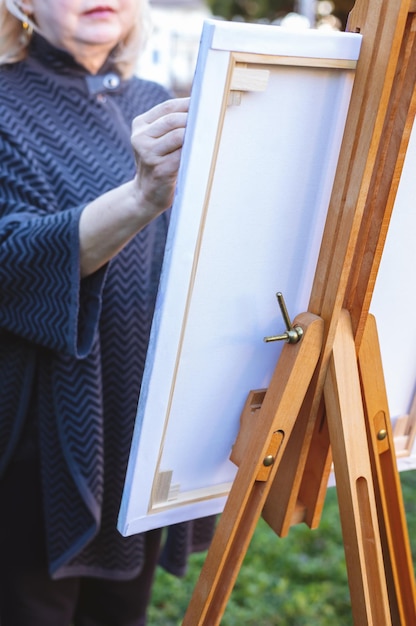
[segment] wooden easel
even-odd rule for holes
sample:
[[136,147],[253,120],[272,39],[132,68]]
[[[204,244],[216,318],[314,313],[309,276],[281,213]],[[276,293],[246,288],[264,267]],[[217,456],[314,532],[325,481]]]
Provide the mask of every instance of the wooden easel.
[[260,514],[283,537],[293,524],[304,521],[313,529],[319,524],[332,460],[335,471],[354,622],[357,626],[374,625],[413,626],[416,622],[416,600],[414,574],[393,441],[375,321],[368,311],[416,109],[416,0],[357,0],[348,22],[348,30],[363,33],[363,42],[339,161],[308,310],[296,318],[291,329],[302,328],[297,341],[285,344],[268,389],[250,392],[242,417],[241,430],[231,456],[239,468],[182,626],[216,626],[220,621]]

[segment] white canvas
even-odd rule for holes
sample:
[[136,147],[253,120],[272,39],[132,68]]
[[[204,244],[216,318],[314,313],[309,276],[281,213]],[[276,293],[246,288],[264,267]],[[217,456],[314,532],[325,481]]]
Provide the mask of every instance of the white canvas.
[[204,26],[179,177],[136,422],[119,521],[119,530],[127,535],[221,511],[237,469],[228,458],[239,427],[239,417],[249,390],[267,387],[281,349],[280,343],[264,343],[263,337],[285,331],[274,294],[282,291],[292,318],[307,307],[351,94],[361,38],[358,34],[313,31],[287,32],[276,27],[209,21]]

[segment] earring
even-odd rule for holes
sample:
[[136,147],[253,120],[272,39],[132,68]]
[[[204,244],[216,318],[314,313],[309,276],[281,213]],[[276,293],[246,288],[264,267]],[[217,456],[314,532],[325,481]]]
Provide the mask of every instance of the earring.
[[33,33],[33,26],[27,21],[23,21],[22,24],[22,28],[24,32],[26,37],[31,37],[31,36]]
[[22,31],[20,39],[22,44],[26,46],[28,45],[31,39],[33,32],[33,27],[32,25],[29,21],[26,20],[22,21]]

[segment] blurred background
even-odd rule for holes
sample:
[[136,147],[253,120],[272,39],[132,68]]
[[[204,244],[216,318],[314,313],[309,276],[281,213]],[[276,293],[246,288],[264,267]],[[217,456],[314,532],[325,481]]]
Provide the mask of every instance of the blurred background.
[[141,58],[137,70],[138,75],[161,83],[178,96],[189,94],[192,82],[198,50],[201,30],[204,19],[210,18],[261,23],[281,26],[292,30],[308,28],[321,29],[344,30],[349,12],[354,4],[354,0],[149,0],[152,8],[153,26],[152,35],[145,52]]

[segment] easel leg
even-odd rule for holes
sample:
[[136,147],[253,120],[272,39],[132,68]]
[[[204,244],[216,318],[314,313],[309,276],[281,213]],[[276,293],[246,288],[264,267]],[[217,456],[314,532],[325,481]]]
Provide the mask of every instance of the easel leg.
[[[285,345],[274,372],[272,380],[256,417],[258,425],[250,440],[235,479],[184,619],[183,626],[216,626],[220,621],[269,491],[287,442],[289,438],[320,355],[323,337],[323,321],[316,316],[307,313],[297,317],[297,322],[304,330],[303,339],[296,345]],[[276,456],[272,465],[264,463],[269,454],[270,442],[278,438]]]
[[[311,438],[314,430],[324,429],[325,433],[324,438],[325,443],[329,441],[329,436],[327,432],[327,424],[324,414],[323,402],[317,407],[312,406],[316,390],[316,374],[309,388],[282,459],[269,493],[262,515],[265,520],[280,537],[286,536],[293,525],[304,522],[311,528],[317,528],[325,498],[332,460],[330,446],[317,447],[318,437],[315,436],[313,449],[310,451]],[[311,485],[321,485],[319,494],[314,493],[313,507],[308,507],[310,496],[309,489]],[[317,508],[319,501],[319,516],[314,515]]]
[[357,358],[349,313],[344,310],[341,314],[325,385],[324,393],[330,439],[332,450],[349,582],[354,622],[357,626],[391,626],[391,621],[374,489],[358,370]]
[[371,456],[386,573],[393,625],[398,626],[406,626],[416,624],[416,602],[414,573],[405,513],[395,454],[393,438],[376,324],[374,316],[368,316],[359,353],[359,365],[366,415],[367,430]]

